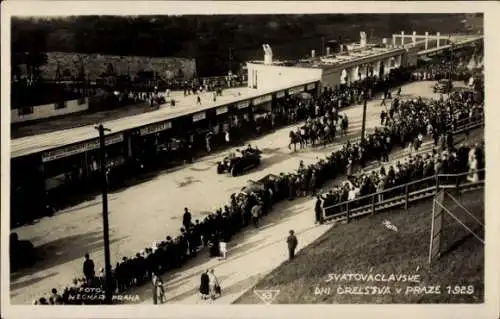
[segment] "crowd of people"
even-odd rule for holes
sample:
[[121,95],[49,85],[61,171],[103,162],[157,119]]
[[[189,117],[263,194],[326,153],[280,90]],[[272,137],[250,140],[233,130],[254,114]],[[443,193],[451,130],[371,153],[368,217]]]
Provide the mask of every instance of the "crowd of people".
[[[270,212],[274,204],[285,199],[291,200],[305,196],[317,196],[316,214],[318,221],[322,222],[322,209],[326,208],[326,215],[334,214],[336,208],[327,208],[342,202],[373,193],[417,179],[436,174],[470,171],[469,180],[476,180],[481,177],[477,171],[484,167],[484,144],[454,146],[452,133],[456,122],[471,114],[472,110],[480,108],[469,92],[459,92],[450,95],[448,99],[433,100],[417,99],[403,101],[397,96],[393,99],[390,107],[381,113],[381,127],[358,143],[346,142],[340,150],[313,164],[306,166],[302,161],[295,172],[267,176],[258,184],[245,188],[240,192],[232,194],[228,203],[202,219],[193,220],[188,208],[183,212],[182,225],[179,236],[168,236],[139,252],[131,258],[124,257],[116,263],[112,271],[114,294],[121,294],[136,286],[149,282],[156,288],[163,285],[160,277],[169,271],[180,268],[189,260],[206,250],[211,257],[226,257],[227,245],[235,234],[248,227],[259,227],[259,220]],[[290,100],[288,105],[284,105],[277,116],[285,122],[306,120],[307,125],[328,124],[339,118],[338,109],[356,102],[366,94],[371,97],[377,92],[383,92],[387,97],[390,85],[402,80],[410,75],[399,74],[382,80],[371,86],[369,91],[364,92],[365,85],[361,82],[324,90],[319,96],[305,101],[299,98]],[[64,288],[61,294],[54,288],[49,296],[36,300],[35,304],[83,304],[104,303],[103,299],[74,298],[87,288],[104,289],[104,268],[96,273],[94,264],[88,255],[84,259],[83,278],[75,278],[72,285]],[[418,150],[425,136],[432,136],[436,145],[432,154],[410,156],[407,160],[387,167],[383,166],[376,171],[355,176],[354,171],[358,165],[362,167],[372,159],[387,163],[392,148],[396,145]],[[317,195],[326,181],[345,173],[348,179],[345,183],[334,187],[325,195]]]
[[[117,263],[113,271],[114,293],[123,293],[134,286],[153,281],[153,276],[160,276],[168,271],[179,268],[206,248],[211,257],[226,256],[226,245],[236,233],[249,226],[258,227],[258,221],[272,210],[273,204],[285,199],[292,200],[298,197],[309,196],[317,196],[321,209],[326,208],[325,215],[335,214],[343,208],[335,204],[377,192],[415,180],[439,174],[451,174],[466,171],[471,168],[477,171],[484,167],[484,144],[462,145],[455,149],[450,133],[455,119],[472,107],[470,94],[462,92],[450,96],[448,100],[427,100],[419,99],[398,102],[397,97],[393,102],[387,116],[383,122],[384,126],[368,136],[364,142],[356,143],[347,142],[342,149],[319,161],[315,164],[306,166],[302,161],[296,172],[269,176],[257,187],[231,195],[229,203],[203,219],[193,221],[189,209],[185,209],[179,236],[166,238],[139,252],[132,258],[125,257]],[[372,159],[387,161],[392,147],[398,144],[404,146],[422,138],[421,136],[434,136],[439,135],[432,153],[411,155],[407,159],[369,173],[353,174],[354,166]],[[84,265],[84,278],[75,279],[72,286],[64,288],[60,296],[54,288],[50,297],[38,299],[37,304],[66,304],[103,302],[103,299],[87,300],[71,297],[88,287],[104,288],[104,272],[102,268],[97,275],[87,255]],[[349,177],[347,181],[334,187],[326,195],[318,195],[317,192],[327,180],[344,173]],[[477,180],[480,173],[471,172],[470,178]],[[383,200],[383,196],[392,196],[392,194],[379,195],[379,200]],[[317,215],[318,222],[322,221],[323,214]]]

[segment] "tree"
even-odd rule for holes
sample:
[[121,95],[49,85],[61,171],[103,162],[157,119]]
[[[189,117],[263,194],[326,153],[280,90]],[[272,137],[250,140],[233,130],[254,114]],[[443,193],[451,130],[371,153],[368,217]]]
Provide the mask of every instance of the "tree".
[[27,75],[30,81],[33,83],[40,81],[41,77],[41,72],[40,67],[46,64],[48,59],[47,54],[43,52],[29,52],[25,54],[25,59],[27,71]]

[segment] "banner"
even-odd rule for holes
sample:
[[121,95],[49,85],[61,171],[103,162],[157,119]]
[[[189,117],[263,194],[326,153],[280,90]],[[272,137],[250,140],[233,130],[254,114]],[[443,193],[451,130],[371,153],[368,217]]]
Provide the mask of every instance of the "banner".
[[[97,149],[100,147],[99,139],[97,137],[96,139],[86,142],[75,145],[70,146],[55,150],[43,152],[42,155],[42,161],[43,163],[78,154]],[[106,146],[124,141],[123,134],[116,134],[105,137],[105,144]]]
[[166,130],[171,129],[172,125],[170,121],[167,122],[157,123],[144,127],[140,129],[140,135],[142,136],[155,133]]

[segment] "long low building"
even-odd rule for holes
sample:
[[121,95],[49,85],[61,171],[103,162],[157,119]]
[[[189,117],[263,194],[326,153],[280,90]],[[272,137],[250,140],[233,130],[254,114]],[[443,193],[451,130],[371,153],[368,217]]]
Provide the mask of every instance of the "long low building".
[[[137,159],[141,161],[156,158],[159,153],[167,161],[187,160],[190,149],[204,149],[208,131],[212,132],[220,142],[224,143],[224,132],[231,131],[255,130],[261,120],[267,121],[274,116],[284,114],[284,100],[304,92],[314,95],[325,87],[333,87],[365,78],[367,74],[382,78],[394,69],[415,64],[414,56],[419,52],[400,46],[366,44],[366,37],[362,36],[360,43],[345,47],[342,51],[331,53],[327,49],[326,56],[316,57],[313,51],[311,57],[297,61],[273,61],[271,47],[264,45],[264,60],[247,62],[248,87],[226,89],[214,100],[213,93],[201,93],[199,103],[195,95],[184,96],[183,92],[172,92],[169,98],[175,100],[175,105],[163,105],[157,110],[103,122],[104,126],[111,130],[105,137],[107,165],[118,175],[127,173],[136,169]],[[100,174],[98,133],[94,125],[86,125],[11,140],[11,217],[21,222],[24,215],[43,210],[51,204],[51,198],[64,198],[82,188],[87,189],[99,179]],[[39,124],[51,126],[51,122]]]
[[[274,93],[278,99],[284,96],[284,91],[289,90],[293,94],[294,87],[311,86],[316,82],[323,86],[332,87],[349,82],[364,79],[368,73],[377,76],[383,76],[393,69],[417,63],[415,57],[420,53],[413,47],[382,44],[375,45],[367,43],[365,34],[361,33],[360,42],[347,46],[340,52],[330,53],[328,48],[325,56],[316,57],[314,50],[309,58],[298,61],[291,64],[279,61],[273,61],[272,50],[268,45],[264,45],[264,61],[253,61],[247,63],[248,80],[248,87],[225,90],[223,96],[218,97],[215,103],[209,95],[202,98],[202,104],[198,104],[194,96],[185,97],[181,94],[173,95],[176,102],[176,107],[164,105],[158,110],[115,120],[107,121],[103,123],[117,137],[109,138],[111,142],[120,140],[117,134],[136,129],[143,130],[146,126],[153,125],[170,128],[172,120],[179,117],[192,116],[194,121],[199,118],[206,117],[203,113],[213,109],[228,107],[233,105],[260,104],[271,101]],[[80,149],[85,150],[88,143],[96,143],[97,133],[93,125],[89,125],[42,134],[14,139],[11,140],[11,158],[15,158],[50,151],[68,146],[75,151],[80,147],[74,144],[81,143]],[[466,38],[456,42],[471,41]]]
[[[251,105],[255,106],[270,102],[274,93],[279,98],[285,96],[285,90],[294,93],[306,90],[303,86],[315,87],[319,79],[311,78],[299,79],[292,82],[262,89],[240,88],[226,89],[222,96],[218,96],[214,103],[210,94],[202,95],[202,103],[198,104],[195,95],[183,96],[181,92],[175,92],[173,97],[176,101],[175,106],[163,105],[158,110],[115,120],[104,122],[105,127],[110,129],[112,133],[109,138],[110,143],[121,141],[119,134],[132,129],[147,130],[149,126],[164,127],[165,130],[171,128],[172,124],[170,121],[185,116],[192,116],[193,122],[197,122],[207,117],[205,112],[216,109],[219,114],[227,113],[227,107],[234,106],[240,110]],[[57,149],[69,156],[78,150],[85,151],[91,145],[97,141],[97,132],[93,125],[86,126],[19,138],[11,140],[11,159],[38,153],[48,152]]]

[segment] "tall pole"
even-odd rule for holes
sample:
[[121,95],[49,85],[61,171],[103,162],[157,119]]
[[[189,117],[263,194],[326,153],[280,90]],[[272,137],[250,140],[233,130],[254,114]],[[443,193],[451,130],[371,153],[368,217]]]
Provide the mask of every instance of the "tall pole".
[[229,47],[228,52],[228,75],[231,70],[232,73],[232,60],[233,58],[232,53],[232,49],[233,48]]
[[361,136],[361,141],[364,141],[365,137],[366,116],[367,109],[367,105],[369,85],[369,76],[368,78],[369,72],[369,66],[367,63],[366,68],[365,88],[363,107],[362,125]]
[[112,279],[110,256],[109,231],[108,214],[107,183],[105,147],[105,131],[110,131],[101,124],[95,128],[99,131],[100,151],[100,163],[101,175],[102,197],[102,205],[103,227],[104,250],[105,258],[105,300],[106,304],[111,305],[112,301],[113,288]]

